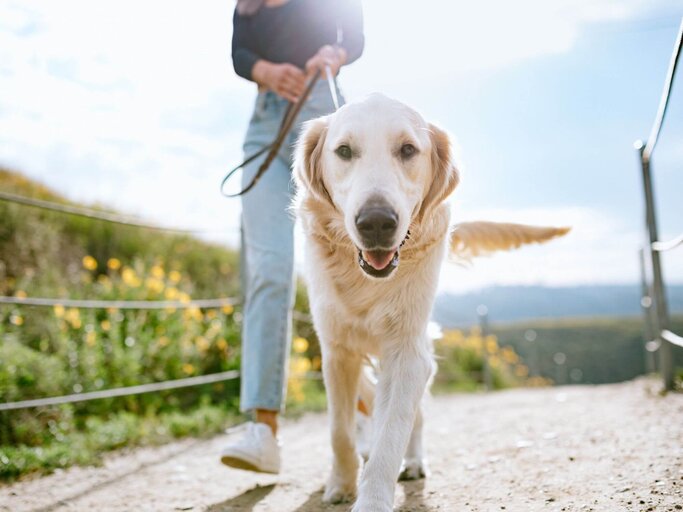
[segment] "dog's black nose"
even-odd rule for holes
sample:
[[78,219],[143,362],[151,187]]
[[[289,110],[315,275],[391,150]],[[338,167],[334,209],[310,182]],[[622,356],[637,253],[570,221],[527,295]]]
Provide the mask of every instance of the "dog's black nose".
[[398,224],[398,215],[391,207],[383,205],[370,205],[362,208],[355,219],[355,223],[359,234],[366,248],[375,248],[377,247],[390,248],[394,241],[395,234]]

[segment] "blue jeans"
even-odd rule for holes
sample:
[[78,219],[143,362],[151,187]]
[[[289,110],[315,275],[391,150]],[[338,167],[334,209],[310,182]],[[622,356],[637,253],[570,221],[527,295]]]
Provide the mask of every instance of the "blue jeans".
[[[241,411],[261,409],[278,411],[283,408],[286,389],[287,370],[291,341],[291,311],[293,306],[295,289],[294,268],[294,218],[288,210],[295,186],[291,178],[291,169],[293,148],[303,122],[333,112],[334,108],[330,92],[325,80],[321,77],[298,116],[279,153],[255,187],[242,197],[242,279],[244,302],[241,367]],[[246,157],[274,141],[288,102],[271,91],[258,94],[243,148]],[[243,168],[242,187],[249,183],[264,159],[265,155]],[[341,102],[342,95],[337,91]]]

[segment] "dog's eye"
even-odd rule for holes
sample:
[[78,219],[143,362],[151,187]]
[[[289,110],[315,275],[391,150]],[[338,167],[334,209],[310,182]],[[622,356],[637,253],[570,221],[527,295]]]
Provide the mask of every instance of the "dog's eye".
[[344,144],[338,147],[335,151],[335,152],[341,159],[345,160],[349,160],[353,157],[351,148],[348,145]]
[[411,144],[407,143],[403,144],[400,150],[401,157],[404,159],[408,159],[412,157],[413,155],[417,153],[417,149]]

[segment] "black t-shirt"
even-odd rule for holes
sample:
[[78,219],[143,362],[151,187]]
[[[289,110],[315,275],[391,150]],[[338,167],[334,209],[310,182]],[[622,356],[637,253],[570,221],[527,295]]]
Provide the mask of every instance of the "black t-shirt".
[[251,72],[256,61],[260,59],[276,63],[290,63],[304,69],[306,63],[322,46],[338,44],[347,51],[347,64],[357,59],[362,54],[364,43],[362,10],[359,0],[289,0],[286,4],[274,7],[262,6],[253,16],[241,16],[235,11],[233,19],[232,57],[234,68],[237,74],[249,80],[253,80]]

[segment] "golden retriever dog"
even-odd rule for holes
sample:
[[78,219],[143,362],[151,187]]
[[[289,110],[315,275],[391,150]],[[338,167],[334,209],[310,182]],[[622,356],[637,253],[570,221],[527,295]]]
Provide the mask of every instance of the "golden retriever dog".
[[[450,227],[450,209],[445,200],[460,182],[447,134],[406,106],[377,93],[360,102],[344,106],[335,113],[306,123],[298,143],[294,166],[297,194],[293,208],[303,223],[306,251],[306,275],[314,324],[321,343],[324,379],[328,396],[334,464],[323,495],[324,502],[348,502],[358,495],[353,512],[386,512],[392,509],[397,478],[420,478],[427,474],[422,446],[422,414],[420,404],[435,366],[426,329],[435,296],[439,273],[449,243],[453,254],[469,257],[534,242],[542,242],[565,233],[568,229],[476,222]],[[373,440],[370,454],[357,485],[360,460],[355,447],[355,412],[359,393],[367,394],[369,385],[360,377],[366,356],[378,358],[380,369],[374,399],[363,397],[372,407]]]

